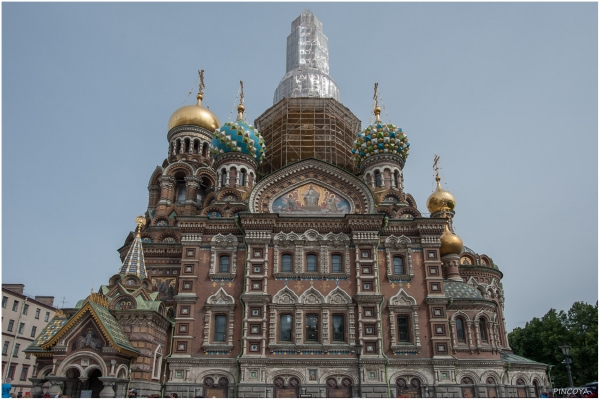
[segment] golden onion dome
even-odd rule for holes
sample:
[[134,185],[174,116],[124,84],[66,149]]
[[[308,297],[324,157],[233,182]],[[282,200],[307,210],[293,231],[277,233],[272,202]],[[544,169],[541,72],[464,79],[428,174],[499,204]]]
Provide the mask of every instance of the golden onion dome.
[[449,208],[450,210],[454,210],[456,203],[455,197],[449,192],[445,190],[441,187],[439,175],[436,175],[437,187],[435,191],[431,194],[427,200],[427,207],[430,213],[433,213],[441,210],[445,206]]
[[171,116],[169,120],[168,127],[169,131],[176,126],[187,125],[193,125],[202,127],[212,132],[219,128],[221,124],[217,117],[209,110],[201,106],[201,102],[203,97],[200,92],[197,96],[197,105],[192,105],[184,106],[175,111]]
[[448,224],[446,224],[444,233],[440,238],[441,243],[440,250],[440,255],[443,256],[450,254],[455,254],[459,255],[462,251],[463,247],[463,242],[460,237],[452,233],[449,229]]

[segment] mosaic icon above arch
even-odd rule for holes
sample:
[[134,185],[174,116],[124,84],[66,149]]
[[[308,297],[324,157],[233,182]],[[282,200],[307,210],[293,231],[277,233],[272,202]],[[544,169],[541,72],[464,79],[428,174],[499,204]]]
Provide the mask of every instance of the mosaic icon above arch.
[[271,212],[279,213],[283,215],[312,215],[316,214],[329,215],[337,215],[342,216],[350,213],[352,208],[350,202],[339,194],[329,188],[324,187],[315,183],[307,183],[307,184],[297,187],[286,192],[275,199],[271,206]]

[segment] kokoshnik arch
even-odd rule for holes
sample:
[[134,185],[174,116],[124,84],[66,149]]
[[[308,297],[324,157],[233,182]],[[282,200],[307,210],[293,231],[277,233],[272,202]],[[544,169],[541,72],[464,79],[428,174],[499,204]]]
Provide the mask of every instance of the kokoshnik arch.
[[[39,392],[43,383],[50,382],[50,395],[63,392],[75,397],[85,389],[100,397],[123,397],[127,388],[136,388],[140,396],[175,392],[184,397],[300,397],[354,397],[361,384],[363,397],[537,397],[548,384],[545,365],[513,355],[506,337],[502,273],[490,257],[465,247],[453,228],[456,199],[438,183],[427,201],[428,216],[421,215],[414,197],[405,191],[403,173],[410,147],[406,133],[395,124],[381,122],[376,86],[374,123],[361,130],[360,120],[340,102],[341,92],[329,74],[328,43],[320,21],[307,9],[293,22],[287,45],[286,74],[275,91],[274,104],[251,124],[244,119],[244,98],[241,90],[237,121],[222,124],[214,113],[203,107],[204,81],[203,72],[196,104],[179,108],[168,121],[168,156],[150,176],[148,209],[119,251],[124,264],[108,283],[71,309],[63,309],[26,351],[37,356],[34,384]],[[357,371],[356,343],[362,345],[360,377]]]

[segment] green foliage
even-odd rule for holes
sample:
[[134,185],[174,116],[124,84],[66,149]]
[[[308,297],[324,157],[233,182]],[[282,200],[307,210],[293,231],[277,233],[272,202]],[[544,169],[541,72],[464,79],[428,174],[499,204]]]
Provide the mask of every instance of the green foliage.
[[571,346],[571,366],[574,386],[580,386],[593,381],[597,381],[598,369],[598,302],[595,306],[582,302],[576,302],[567,313],[563,311],[558,312],[554,309],[550,309],[548,313],[541,318],[535,317],[522,328],[515,328],[508,336],[510,345],[515,354],[553,366],[551,374],[555,377],[555,387],[569,387],[568,375],[566,367],[562,362],[564,357],[559,346],[565,344]]

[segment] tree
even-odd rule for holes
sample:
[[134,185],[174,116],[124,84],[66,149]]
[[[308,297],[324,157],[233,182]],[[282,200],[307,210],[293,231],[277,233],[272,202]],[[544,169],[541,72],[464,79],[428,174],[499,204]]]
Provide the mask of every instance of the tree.
[[574,385],[576,386],[597,380],[598,362],[598,302],[595,306],[582,302],[576,302],[567,313],[563,311],[558,312],[554,309],[550,309],[541,319],[536,317],[526,324],[524,328],[516,328],[508,334],[510,346],[515,354],[540,362],[552,365],[552,374],[555,378],[555,386],[560,387],[568,387],[568,375],[565,365],[561,363],[564,359],[559,346],[565,344],[571,345],[572,372]]

